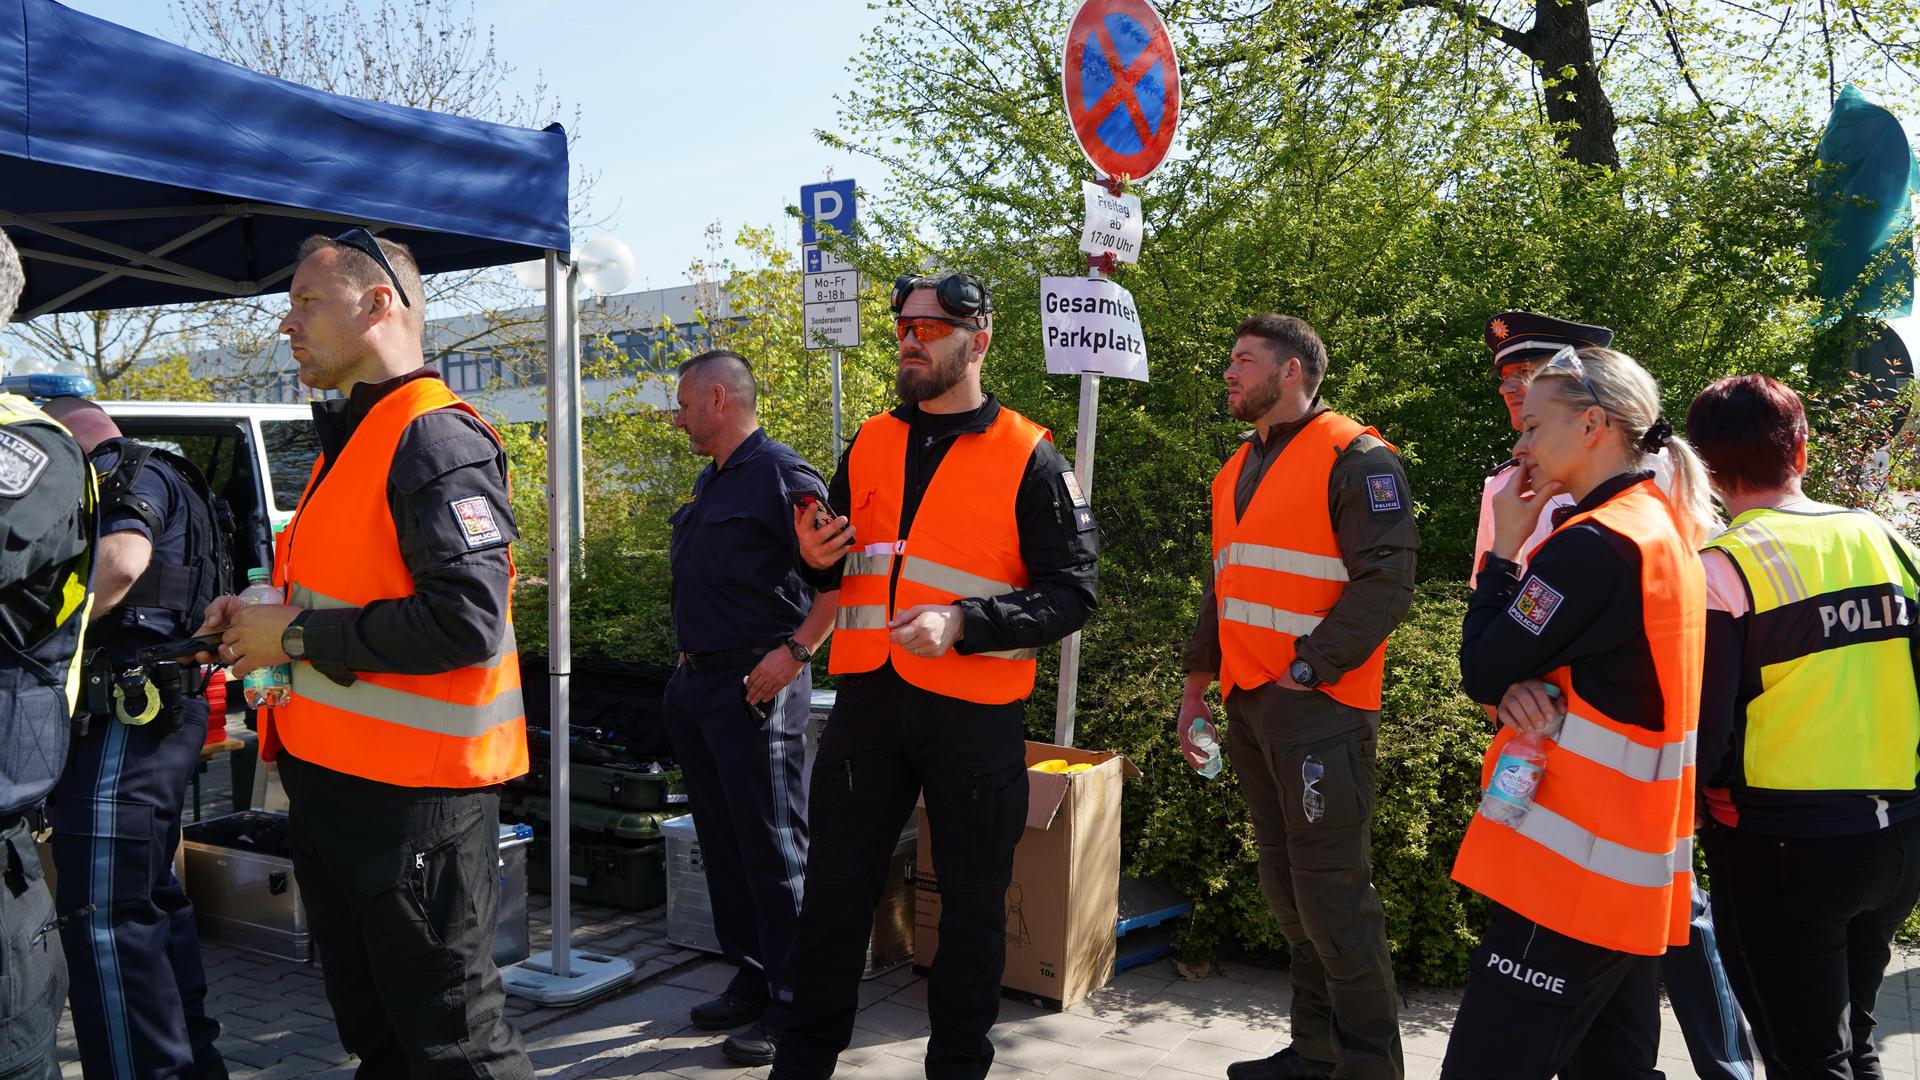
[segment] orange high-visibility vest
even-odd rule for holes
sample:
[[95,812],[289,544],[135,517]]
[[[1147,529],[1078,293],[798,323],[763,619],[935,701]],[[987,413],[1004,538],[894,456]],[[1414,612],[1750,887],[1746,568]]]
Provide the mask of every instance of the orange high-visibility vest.
[[[490,786],[527,772],[528,760],[516,641],[510,614],[494,656],[475,666],[429,675],[354,672],[359,681],[343,688],[302,661],[293,662],[293,696],[289,704],[261,711],[261,760],[273,760],[281,746],[300,759],[343,773],[400,786],[464,788]],[[435,377],[406,382],[375,404],[329,470],[319,459],[294,519],[276,540],[275,582],[286,588],[289,603],[306,609],[335,609],[413,595],[416,587],[402,558],[388,500],[388,477],[401,436],[413,420],[436,409],[455,408],[479,416]],[[515,573],[509,558],[509,596]]]
[[[1592,945],[1627,953],[1657,955],[1688,940],[1689,927],[1697,720],[1704,646],[1705,584],[1698,558],[1682,539],[1672,508],[1649,479],[1562,524],[1556,531],[1593,519],[1635,544],[1641,555],[1641,581],[1620,583],[1643,593],[1644,625],[1665,709],[1658,730],[1620,721],[1581,697],[1566,665],[1543,677],[1559,688],[1569,711],[1548,756],[1532,808],[1518,829],[1474,815],[1453,868],[1453,879],[1543,926]],[[1495,737],[1483,763],[1483,788],[1513,732],[1504,728]]]
[[961,655],[956,649],[936,658],[920,658],[892,644],[887,626],[894,613],[921,604],[950,604],[959,598],[999,596],[1025,588],[1031,580],[1020,551],[1015,499],[1035,447],[1051,433],[1004,406],[987,432],[957,435],[922,497],[908,537],[901,535],[909,425],[887,412],[865,421],[848,457],[849,517],[856,538],[854,551],[845,558],[830,664],[832,674],[866,673],[888,662],[906,682],[932,692],[982,704],[1004,704],[1026,698],[1034,688],[1037,648]]
[[[1379,438],[1377,431],[1329,410],[1316,415],[1288,443],[1266,472],[1244,514],[1235,519],[1235,490],[1251,448],[1244,444],[1216,475],[1212,486],[1214,578],[1221,656],[1218,678],[1225,694],[1279,681],[1294,658],[1294,641],[1315,629],[1345,591],[1348,575],[1329,509],[1328,492],[1332,468],[1340,454],[1362,433]],[[1360,666],[1315,688],[1358,710],[1378,710],[1381,705],[1385,640]]]

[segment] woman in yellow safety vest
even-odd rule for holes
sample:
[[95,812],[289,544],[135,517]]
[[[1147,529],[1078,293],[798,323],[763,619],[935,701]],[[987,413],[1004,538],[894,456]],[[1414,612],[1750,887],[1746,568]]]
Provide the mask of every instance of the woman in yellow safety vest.
[[[1513,477],[1493,499],[1494,541],[1480,569],[1463,628],[1462,683],[1476,701],[1497,707],[1501,728],[1487,753],[1482,781],[1503,780],[1471,821],[1452,876],[1494,903],[1486,931],[1475,956],[1440,1075],[1458,1080],[1657,1077],[1659,955],[1688,940],[1694,795],[1692,766],[1705,620],[1704,585],[1696,551],[1713,522],[1701,463],[1662,417],[1657,383],[1632,358],[1611,349],[1566,347],[1547,361],[1527,391]],[[1564,491],[1575,501],[1520,569],[1521,549],[1549,498]],[[1671,496],[1656,486],[1646,459],[1664,448],[1673,466]]]
[[1868,512],[1818,503],[1803,493],[1808,431],[1802,404],[1793,391],[1765,375],[1747,375],[1713,383],[1692,402],[1687,426],[1733,521],[1703,552],[1710,610],[1697,765],[1710,816],[1702,835],[1729,975],[1772,1077],[1878,1077],[1873,1012],[1894,933],[1920,897],[1920,698],[1916,697],[1913,644],[1916,579],[1912,549],[1887,523]]

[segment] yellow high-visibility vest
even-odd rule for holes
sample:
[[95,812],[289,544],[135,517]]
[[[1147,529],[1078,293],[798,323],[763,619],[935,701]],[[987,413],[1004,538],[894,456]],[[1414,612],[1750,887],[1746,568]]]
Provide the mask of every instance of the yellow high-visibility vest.
[[1910,638],[1914,629],[1916,584],[1905,571],[1888,528],[1871,514],[1841,509],[1807,513],[1761,508],[1743,514],[1707,545],[1730,556],[1745,582],[1751,605],[1742,658],[1742,683],[1760,688],[1738,719],[1740,756],[1736,786],[1777,791],[1884,794],[1911,792],[1920,769],[1920,715]]

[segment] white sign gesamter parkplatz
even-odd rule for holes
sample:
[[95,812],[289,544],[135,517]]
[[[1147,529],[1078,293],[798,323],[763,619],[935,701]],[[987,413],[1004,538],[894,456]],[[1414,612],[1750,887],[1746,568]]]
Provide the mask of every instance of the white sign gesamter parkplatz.
[[1040,284],[1045,363],[1049,374],[1104,375],[1143,381],[1149,380],[1146,346],[1136,304],[1128,291],[1108,278],[1043,277]]

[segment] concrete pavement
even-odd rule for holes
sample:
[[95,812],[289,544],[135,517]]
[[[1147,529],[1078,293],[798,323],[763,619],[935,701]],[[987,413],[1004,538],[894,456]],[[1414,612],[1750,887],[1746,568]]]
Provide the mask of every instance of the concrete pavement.
[[[1009,1080],[1190,1080],[1222,1077],[1228,1063],[1274,1052],[1287,1044],[1290,986],[1286,972],[1228,963],[1203,980],[1185,980],[1163,961],[1129,972],[1060,1014],[1006,1001],[992,1036],[997,1052],[992,1076]],[[719,1053],[723,1035],[694,1030],[686,1018],[691,1006],[724,988],[732,970],[715,958],[674,946],[664,939],[664,908],[637,914],[576,904],[574,940],[578,948],[628,957],[638,967],[637,981],[616,995],[567,1009],[544,1009],[510,998],[510,1017],[523,1033],[536,1066],[544,1080],[592,1077],[647,1077],[662,1080],[760,1080],[768,1070],[736,1068]],[[203,947],[212,989],[210,1007],[226,1028],[220,1044],[235,1078],[257,1080],[314,1077],[345,1080],[353,1063],[336,1042],[318,968],[260,957],[210,939]],[[835,1076],[852,1080],[918,1080],[928,1031],[924,980],[903,968],[863,983],[855,1037]],[[1881,1053],[1888,1080],[1919,1080],[1920,1017],[1915,1008],[1920,952],[1897,952],[1880,998]],[[1458,992],[1414,988],[1406,992],[1402,1031],[1410,1080],[1436,1077]],[[1694,1076],[1670,1011],[1665,1009],[1661,1065],[1671,1079]],[[534,949],[548,947],[546,898],[534,896]],[[63,1030],[64,1076],[80,1080],[70,1026]]]
[[[1230,1062],[1271,1054],[1287,1044],[1291,987],[1286,972],[1228,963],[1201,980],[1183,980],[1166,960],[1121,974],[1110,984],[1059,1014],[1006,1000],[994,1032],[996,1080],[1220,1080]],[[688,1009],[725,987],[732,969],[709,955],[677,947],[665,939],[665,907],[637,914],[576,902],[572,915],[575,948],[629,958],[637,969],[635,982],[614,995],[567,1009],[543,1009],[511,997],[508,1008],[543,1080],[643,1076],[660,1080],[762,1080],[767,1069],[738,1069],[719,1052],[725,1033],[702,1032],[688,1024]],[[209,1007],[225,1028],[220,1045],[237,1080],[351,1077],[352,1060],[337,1043],[318,967],[262,957],[209,938],[202,947],[211,987]],[[854,1080],[919,1080],[928,1027],[924,981],[903,967],[863,983],[854,1039],[834,1076]],[[1882,1063],[1888,1080],[1920,1080],[1920,951],[1896,950],[1877,1009]],[[1458,991],[1404,988],[1401,1027],[1409,1080],[1436,1078],[1459,997]],[[1695,1076],[1671,1010],[1664,1007],[1660,1067],[1674,1080]],[[544,894],[529,897],[534,951],[550,946],[550,910]],[[225,768],[210,769],[203,804],[208,817],[224,812],[228,800]],[[70,1023],[62,1028],[63,1076],[82,1080]]]

